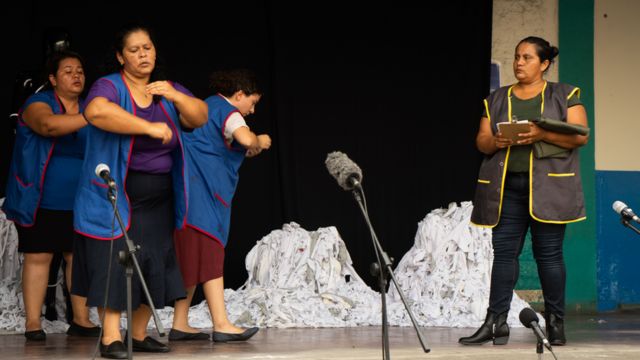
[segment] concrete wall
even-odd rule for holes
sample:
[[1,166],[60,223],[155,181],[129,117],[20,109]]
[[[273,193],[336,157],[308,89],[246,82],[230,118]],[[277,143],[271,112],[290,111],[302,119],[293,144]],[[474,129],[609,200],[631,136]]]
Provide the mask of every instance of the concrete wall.
[[596,169],[601,170],[626,171],[640,171],[640,159],[637,142],[640,138],[640,111],[637,105],[640,80],[640,73],[637,69],[640,65],[640,0],[596,0],[595,5],[595,89],[597,94],[595,111],[598,119],[598,136],[596,140]]
[[[500,77],[502,86],[515,83],[515,79],[512,66],[514,57],[515,47],[519,41],[528,36],[538,36],[557,46],[558,42],[558,0],[493,0],[492,59],[500,63]],[[558,81],[558,69],[557,65],[550,68],[547,74],[547,79],[551,81]]]

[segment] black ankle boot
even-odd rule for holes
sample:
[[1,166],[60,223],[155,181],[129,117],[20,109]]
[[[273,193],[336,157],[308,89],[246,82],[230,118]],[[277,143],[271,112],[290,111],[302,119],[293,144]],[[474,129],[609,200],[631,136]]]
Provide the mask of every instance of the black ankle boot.
[[509,336],[509,328],[507,322],[508,311],[497,315],[487,311],[487,315],[485,321],[477,331],[471,337],[463,337],[459,339],[459,343],[465,345],[480,345],[492,340],[494,345],[503,345],[507,344]]
[[501,314],[499,314],[495,323],[494,332],[494,336],[493,345],[505,345],[508,343],[510,331],[507,322],[508,315],[508,311]]
[[566,340],[564,330],[564,323],[563,319],[559,317],[554,314],[550,314],[547,316],[545,316],[547,337],[551,345],[558,346],[562,346],[566,344]]

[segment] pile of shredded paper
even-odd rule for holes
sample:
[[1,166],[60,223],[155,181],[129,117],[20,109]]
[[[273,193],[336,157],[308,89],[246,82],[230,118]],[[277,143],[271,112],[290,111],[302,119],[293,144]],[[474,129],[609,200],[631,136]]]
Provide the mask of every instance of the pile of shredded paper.
[[[489,299],[489,290],[493,252],[491,244],[491,230],[469,224],[473,207],[471,202],[463,202],[458,206],[452,202],[447,209],[435,209],[419,223],[413,247],[405,254],[394,271],[398,284],[411,308],[418,323],[424,326],[464,327],[477,327],[484,321]],[[410,320],[402,302],[395,287],[390,285],[389,292],[390,296],[389,315],[390,323],[400,325],[410,325]],[[529,305],[514,293],[508,320],[509,325],[515,327],[522,326],[518,318],[519,311]]]

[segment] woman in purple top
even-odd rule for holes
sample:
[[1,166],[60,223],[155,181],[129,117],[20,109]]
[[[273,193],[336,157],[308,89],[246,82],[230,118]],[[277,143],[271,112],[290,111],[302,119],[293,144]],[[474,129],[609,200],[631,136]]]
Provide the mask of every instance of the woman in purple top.
[[[185,295],[172,241],[174,225],[174,182],[183,180],[172,178],[172,169],[181,157],[180,128],[197,128],[207,121],[207,105],[179,84],[156,80],[156,49],[148,29],[137,25],[124,28],[118,34],[115,45],[115,54],[120,67],[120,72],[99,79],[92,87],[88,96],[85,116],[92,126],[89,137],[84,169],[96,165],[87,163],[123,150],[118,144],[126,144],[126,154],[116,157],[119,162],[127,162],[124,174],[116,174],[122,163],[110,164],[119,187],[123,185],[129,214],[123,216],[130,237],[141,249],[135,253],[155,306],[162,308]],[[120,313],[126,309],[125,269],[117,262],[117,256],[109,257],[111,246],[115,255],[125,248],[124,237],[106,238],[81,229],[90,229],[93,221],[112,222],[112,214],[105,214],[104,219],[92,219],[85,214],[75,218],[76,231],[83,235],[74,248],[74,252],[81,260],[74,263],[74,293],[87,296],[87,305],[100,307],[104,331],[100,346],[101,356],[109,358],[127,358],[127,352],[120,333]],[[138,280],[134,274],[132,295],[133,317],[131,327],[134,351],[155,352],[168,352],[169,347],[146,335],[146,328],[152,314]],[[93,193],[84,191],[81,184],[76,203],[76,212],[79,208],[91,211],[82,197]],[[104,305],[105,287],[109,278],[109,287],[106,309]],[[172,114],[179,114],[175,123]],[[105,132],[118,135],[104,136]],[[104,144],[114,144],[106,149]]]
[[[47,61],[48,88],[30,96],[21,108],[7,189],[7,196],[3,206],[9,220],[14,221],[19,235],[19,251],[24,254],[22,281],[24,306],[26,315],[25,334],[28,340],[41,341],[47,339],[40,320],[49,277],[50,266],[55,252],[62,252],[67,265],[65,271],[67,286],[71,285],[72,252],[74,235],[73,230],[73,210],[75,191],[84,153],[87,123],[81,115],[83,102],[80,96],[85,86],[84,68],[79,54],[69,51],[53,53]],[[91,323],[84,298],[72,295],[73,320],[68,335],[98,336],[100,329]]]

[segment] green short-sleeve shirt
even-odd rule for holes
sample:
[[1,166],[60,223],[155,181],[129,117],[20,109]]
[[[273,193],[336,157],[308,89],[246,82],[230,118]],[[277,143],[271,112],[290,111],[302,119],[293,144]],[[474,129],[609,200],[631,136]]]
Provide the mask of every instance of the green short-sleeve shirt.
[[[539,95],[533,98],[525,100],[519,99],[513,93],[511,99],[512,113],[512,117],[514,116],[519,120],[528,120],[539,119],[541,115],[542,97],[542,92]],[[529,172],[529,166],[530,154],[532,149],[532,145],[518,145],[516,146],[512,146],[510,151],[507,169],[508,172]],[[568,99],[568,107],[582,104],[579,97],[578,92],[576,92],[572,97]],[[486,108],[482,116],[487,117]]]

